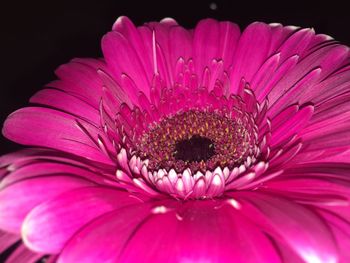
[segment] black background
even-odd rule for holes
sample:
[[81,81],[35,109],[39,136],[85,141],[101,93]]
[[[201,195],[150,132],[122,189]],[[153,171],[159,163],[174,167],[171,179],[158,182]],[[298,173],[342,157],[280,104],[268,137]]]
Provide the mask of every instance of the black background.
[[[101,56],[100,45],[100,39],[111,27],[116,18],[121,15],[127,15],[138,25],[151,20],[159,20],[165,17],[173,17],[182,25],[186,27],[194,27],[199,19],[210,17],[222,20],[229,20],[238,23],[241,28],[254,21],[273,22],[279,22],[285,25],[295,25],[315,28],[316,32],[328,34],[344,44],[350,45],[350,19],[347,6],[331,1],[318,1],[318,3],[283,1],[272,3],[261,1],[257,4],[249,0],[237,1],[161,1],[133,1],[127,0],[101,1],[64,1],[60,0],[54,1],[1,1],[0,26],[1,30],[0,47],[1,56],[0,71],[0,123],[2,123],[8,114],[17,109],[26,105],[29,97],[46,83],[55,79],[54,72],[55,68],[75,57],[96,57]],[[0,141],[0,154],[19,148],[16,144],[8,141],[1,136]],[[216,3],[217,9],[210,8],[212,3]]]

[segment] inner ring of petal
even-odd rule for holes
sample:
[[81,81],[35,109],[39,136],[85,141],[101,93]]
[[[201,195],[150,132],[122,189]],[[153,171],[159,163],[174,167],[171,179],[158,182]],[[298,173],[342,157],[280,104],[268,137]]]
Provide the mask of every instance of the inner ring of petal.
[[136,148],[137,155],[145,159],[149,159],[148,169],[154,170],[163,169],[169,170],[174,169],[178,172],[182,172],[189,167],[192,172],[200,171],[213,170],[218,166],[232,168],[242,163],[249,154],[249,150],[251,147],[251,135],[247,129],[239,119],[232,118],[227,114],[212,111],[198,110],[192,110],[184,111],[164,118],[159,122],[154,124],[137,139]]

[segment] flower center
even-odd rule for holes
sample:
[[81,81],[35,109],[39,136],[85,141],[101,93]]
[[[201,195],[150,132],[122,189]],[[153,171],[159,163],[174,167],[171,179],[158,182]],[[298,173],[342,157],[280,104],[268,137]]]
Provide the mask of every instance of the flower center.
[[193,109],[185,112],[181,112],[166,117],[149,127],[138,139],[135,144],[137,155],[144,159],[149,159],[148,169],[155,171],[161,169],[169,170],[174,168],[176,172],[182,172],[189,167],[192,172],[213,170],[219,166],[223,168],[227,167],[231,169],[241,163],[250,154],[249,150],[252,146],[251,141],[251,135],[239,119],[234,118],[229,114],[218,111],[197,110]]
[[206,137],[202,137],[198,135],[195,135],[188,139],[182,140],[176,143],[175,148],[174,156],[176,160],[181,160],[185,162],[197,162],[206,161],[210,159],[215,153],[215,149],[214,142]]

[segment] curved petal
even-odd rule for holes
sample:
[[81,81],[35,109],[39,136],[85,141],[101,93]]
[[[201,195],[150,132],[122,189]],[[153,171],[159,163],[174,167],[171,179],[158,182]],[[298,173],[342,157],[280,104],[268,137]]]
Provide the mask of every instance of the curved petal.
[[79,98],[87,103],[91,104],[97,110],[99,104],[102,92],[102,83],[99,77],[98,78],[97,70],[100,69],[106,70],[106,65],[103,60],[93,59],[73,59],[72,61],[66,64],[60,66],[55,72],[60,80],[49,83],[47,86],[55,88],[61,90]]
[[[282,107],[285,107],[293,103],[299,102],[302,104],[309,101],[317,100],[320,90],[317,84],[327,77],[342,66],[348,57],[348,48],[340,45],[328,45],[313,52],[309,52],[305,58],[301,60],[296,66],[277,83],[270,92],[268,96],[271,106],[270,110],[272,114],[277,111]],[[305,90],[308,90],[307,94],[305,94]]]
[[59,262],[72,262],[76,260],[91,262],[98,260],[114,262],[225,262],[274,262],[280,262],[279,256],[267,236],[257,228],[243,218],[230,206],[220,202],[204,201],[195,201],[184,204],[169,201],[160,206],[151,207],[145,204],[141,207],[133,207],[125,209],[121,209],[93,222],[74,237],[63,250]]
[[[300,109],[294,114],[290,114],[287,119],[287,116],[280,117],[280,115],[284,115],[284,112],[277,116],[272,120],[271,124],[272,130],[272,134],[270,144],[272,147],[277,145],[282,142],[291,137],[292,135],[300,133],[301,129],[306,126],[312,116],[314,110],[314,106],[307,106]],[[284,122],[280,126],[274,127],[275,121],[280,122]],[[286,109],[288,110],[290,108],[290,107]]]
[[281,196],[275,195],[270,195],[254,192],[237,192],[233,195],[241,204],[241,212],[248,218],[253,221],[272,236],[277,242],[288,246],[306,262],[337,262],[338,258],[338,253],[335,240],[333,235],[329,228],[322,218],[306,207],[285,199]]
[[169,53],[171,66],[173,67],[173,71],[171,72],[174,76],[176,79],[176,66],[179,59],[181,58],[185,61],[188,61],[192,56],[192,34],[187,30],[179,26],[175,26],[170,29],[169,36]]
[[20,240],[20,239],[19,235],[14,234],[6,232],[0,231],[0,255],[8,248],[15,243]]
[[179,206],[177,210],[157,214],[147,220],[128,241],[119,259],[119,262],[167,262],[171,263],[182,262],[235,262],[239,263],[258,262],[281,262],[278,254],[267,236],[255,226],[243,218],[234,208],[222,202],[202,201],[194,201]]
[[25,217],[33,208],[41,203],[50,199],[64,192],[77,188],[94,185],[95,184],[82,178],[70,176],[43,176],[41,177],[37,177],[24,180],[18,182],[10,185],[0,190],[0,228],[9,232],[18,233],[20,232],[21,225]]
[[146,219],[151,214],[152,206],[148,203],[118,209],[102,216],[93,221],[76,234],[66,245],[63,249],[58,259],[57,263],[72,262],[117,262],[118,257],[128,239]]
[[5,187],[18,181],[26,179],[40,176],[61,175],[76,175],[87,179],[93,181],[100,183],[103,183],[105,178],[104,176],[96,174],[96,173],[83,168],[80,168],[73,165],[68,164],[64,164],[53,162],[38,161],[31,164],[26,165],[15,170],[14,170],[8,175],[0,182],[0,187]]
[[28,145],[47,147],[75,154],[79,156],[83,156],[89,159],[109,164],[113,164],[112,160],[99,147],[98,140],[98,136],[104,134],[98,128],[86,122],[80,121],[68,114],[47,108],[30,107],[19,110],[11,114],[4,123],[3,134],[9,139],[21,144]]
[[218,50],[217,42],[219,38],[220,31],[219,30],[219,24],[216,20],[212,19],[206,19],[200,21],[196,27],[194,31],[193,42],[193,51],[194,61],[196,68],[196,73],[198,77],[202,76],[204,69],[210,65],[213,59],[217,57]]
[[[144,67],[140,58],[137,53],[132,46],[127,38],[117,31],[112,31],[103,37],[102,42],[102,49],[106,60],[109,67],[112,71],[114,73],[114,77],[116,77],[117,82],[121,83],[121,78],[122,74],[127,74],[134,82],[137,88],[145,94],[149,95],[150,86],[153,75],[152,72],[147,72],[148,67]],[[126,93],[131,92],[131,90],[126,90],[125,89]]]
[[76,231],[92,220],[110,211],[129,205],[140,203],[138,199],[130,197],[129,193],[117,189],[102,187],[89,187],[77,189],[64,193],[36,207],[28,214],[23,223],[22,228],[22,237],[25,243],[31,250],[44,253],[53,254],[60,252],[64,245],[73,235]]
[[30,102],[43,105],[63,111],[71,114],[79,118],[93,123],[96,125],[100,125],[100,120],[99,111],[95,108],[87,103],[76,97],[65,92],[59,90],[53,89],[45,89],[41,90],[31,97]]
[[350,262],[350,253],[349,249],[350,243],[350,222],[344,220],[336,214],[329,213],[328,211],[320,211],[320,212],[327,221],[336,239],[338,246],[340,256],[339,259],[339,263],[345,263]]
[[[147,42],[151,41],[151,39],[146,39],[148,40],[143,39],[140,33],[130,19],[124,16],[120,16],[116,21],[113,26],[113,30],[118,32],[124,36],[128,41],[128,43],[132,46],[134,51],[142,62],[142,66],[144,67],[146,72],[150,74],[153,72],[153,68],[151,54],[146,48]],[[127,73],[129,72],[124,72]]]
[[244,78],[248,82],[252,81],[253,77],[260,67],[268,57],[268,53],[270,48],[271,40],[271,28],[267,24],[255,22],[248,26],[243,32],[240,39],[239,38],[237,49],[233,59],[233,68],[230,74],[231,84],[231,92],[236,93],[238,89],[241,79]]
[[10,256],[6,259],[6,263],[35,263],[39,261],[44,255],[42,254],[35,253],[27,248],[23,245],[22,244],[17,248],[16,248],[14,252],[12,252]]

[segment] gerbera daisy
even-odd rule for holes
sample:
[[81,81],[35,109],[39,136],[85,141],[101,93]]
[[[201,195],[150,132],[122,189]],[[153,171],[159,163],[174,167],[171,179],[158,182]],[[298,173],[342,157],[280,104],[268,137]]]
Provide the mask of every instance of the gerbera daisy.
[[31,106],[12,113],[4,123],[3,133],[9,140],[32,147],[0,157],[0,251],[10,254],[7,262],[35,262],[43,257],[50,262],[268,262],[328,262],[350,262],[349,160],[350,146],[349,132],[350,84],[349,49],[325,35],[315,35],[314,30],[276,24],[252,23],[241,32],[236,24],[208,19],[200,21],[194,30],[186,30],[170,18],[136,27],[127,17],[120,17],[102,41],[103,59],[75,59],[57,69],[58,80],[52,82],[30,99]]

